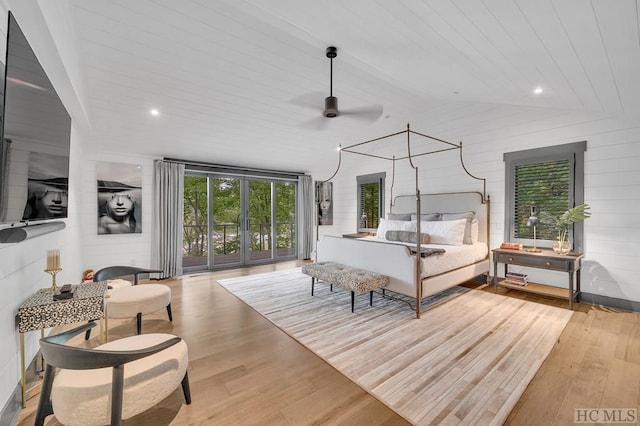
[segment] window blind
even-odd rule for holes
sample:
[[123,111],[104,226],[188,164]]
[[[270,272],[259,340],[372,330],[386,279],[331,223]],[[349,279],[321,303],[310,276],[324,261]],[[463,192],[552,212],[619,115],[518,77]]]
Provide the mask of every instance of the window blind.
[[572,192],[571,184],[572,180],[570,160],[561,160],[519,165],[515,166],[514,181],[514,214],[516,224],[514,231],[514,238],[530,238],[532,231],[531,227],[526,226],[530,213],[530,207],[535,205],[538,219],[537,238],[545,240],[555,240],[559,231],[546,220],[546,216],[558,217],[569,208]]

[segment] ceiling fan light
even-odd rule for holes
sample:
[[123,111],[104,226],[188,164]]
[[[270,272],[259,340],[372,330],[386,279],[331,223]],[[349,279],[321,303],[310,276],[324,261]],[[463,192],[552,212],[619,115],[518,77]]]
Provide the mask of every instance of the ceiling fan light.
[[329,118],[333,118],[339,116],[338,104],[338,100],[336,97],[330,96],[325,98],[325,108],[323,114],[325,117]]

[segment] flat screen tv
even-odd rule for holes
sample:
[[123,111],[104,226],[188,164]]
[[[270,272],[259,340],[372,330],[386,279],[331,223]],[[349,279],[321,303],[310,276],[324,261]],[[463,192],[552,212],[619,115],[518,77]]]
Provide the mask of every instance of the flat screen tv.
[[4,100],[0,126],[2,133],[0,140],[0,223],[30,222],[67,217],[71,119],[12,13],[9,13],[6,55],[3,90]]

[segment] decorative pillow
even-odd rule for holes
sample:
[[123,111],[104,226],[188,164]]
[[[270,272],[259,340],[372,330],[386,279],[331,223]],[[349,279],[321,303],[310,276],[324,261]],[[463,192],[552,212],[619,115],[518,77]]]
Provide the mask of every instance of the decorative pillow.
[[[467,223],[467,219],[458,219],[460,220],[444,221],[421,221],[421,233],[426,233],[430,235],[430,244],[454,245],[458,246],[463,245],[465,230]],[[414,227],[413,231],[416,231],[415,225],[418,223],[413,221]]]
[[409,213],[389,213],[391,212],[387,213],[387,220],[393,220],[410,221],[411,219],[411,214]]
[[467,211],[469,212],[451,213],[442,213],[442,221],[447,221],[458,220],[463,218],[467,219],[467,224],[466,226],[464,240],[463,239],[464,244],[473,244],[474,241],[478,241],[472,239],[471,231],[472,227],[472,221],[475,219],[476,220],[474,211]]
[[471,221],[471,242],[474,243],[479,241],[479,220],[476,218]]
[[[437,221],[441,220],[441,214],[439,213],[424,213],[420,215],[421,217],[421,221]],[[417,214],[415,213],[411,213],[411,220],[413,221],[417,220]]]
[[[409,243],[417,243],[417,232],[412,231],[396,230],[388,230],[385,236],[386,240],[393,241],[397,241]],[[421,233],[421,244],[427,244],[430,242],[430,238],[429,234]]]
[[388,220],[381,218],[379,220],[379,225],[377,231],[377,238],[381,239],[385,239],[386,232],[390,230],[406,230],[410,231],[412,227],[412,221]]

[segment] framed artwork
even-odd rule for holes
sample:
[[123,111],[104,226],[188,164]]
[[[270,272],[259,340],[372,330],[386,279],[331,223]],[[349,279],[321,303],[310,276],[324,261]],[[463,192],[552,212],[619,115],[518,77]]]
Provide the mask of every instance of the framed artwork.
[[141,183],[142,179],[141,172],[141,166],[136,165],[106,162],[96,162],[97,174],[98,234],[115,234],[142,233],[141,212]]
[[32,152],[29,156],[27,200],[21,220],[66,218],[68,207],[68,181],[69,157],[42,153]]
[[317,207],[317,219],[319,225],[333,225],[333,213],[332,190],[332,182],[315,181],[315,196]]

